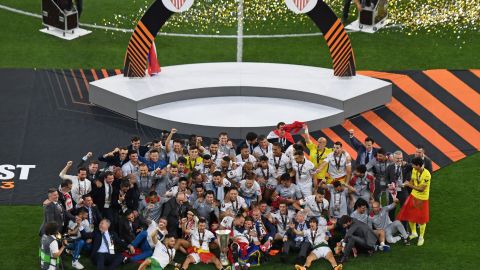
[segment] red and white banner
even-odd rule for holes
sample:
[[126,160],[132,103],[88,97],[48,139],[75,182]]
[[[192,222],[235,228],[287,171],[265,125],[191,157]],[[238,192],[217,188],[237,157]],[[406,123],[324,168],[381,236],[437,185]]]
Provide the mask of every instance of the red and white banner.
[[316,5],[318,1],[319,0],[285,0],[285,3],[290,10],[297,14],[306,13],[312,10]]

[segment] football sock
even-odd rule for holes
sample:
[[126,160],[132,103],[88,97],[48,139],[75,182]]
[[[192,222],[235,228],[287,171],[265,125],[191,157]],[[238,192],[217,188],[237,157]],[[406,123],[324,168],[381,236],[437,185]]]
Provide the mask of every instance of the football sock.
[[416,225],[416,223],[410,222],[409,221],[409,226],[412,234],[417,234]]
[[424,236],[425,231],[426,227],[426,224],[421,224],[419,229],[420,231],[420,235],[419,235],[422,239]]

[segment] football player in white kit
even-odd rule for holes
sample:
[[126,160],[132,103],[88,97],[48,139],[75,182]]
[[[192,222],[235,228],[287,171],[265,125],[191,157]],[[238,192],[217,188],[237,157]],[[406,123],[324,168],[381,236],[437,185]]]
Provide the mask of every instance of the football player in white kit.
[[347,152],[342,149],[342,143],[338,141],[334,143],[334,151],[327,156],[324,160],[318,167],[317,172],[322,171],[328,164],[328,173],[331,179],[326,182],[329,183],[336,181],[339,181],[343,183],[347,183],[350,181],[352,172],[351,165],[351,156]]
[[262,186],[262,182],[264,189],[263,195],[264,194],[263,198],[268,201],[271,199],[271,195],[275,190],[278,184],[278,177],[277,173],[273,165],[269,164],[269,158],[266,156],[260,156],[259,159],[258,167],[255,172],[256,174],[256,179],[258,183]]
[[[300,211],[304,211],[309,219],[313,217],[317,218],[317,219],[321,225],[325,220],[324,216],[328,216],[329,202],[324,198],[325,192],[324,188],[319,188],[315,195],[308,196],[303,199],[299,200],[293,204],[294,208]],[[301,207],[304,206],[304,208]]]
[[272,224],[276,224],[277,230],[277,232],[275,236],[275,240],[280,240],[284,242],[288,241],[286,240],[287,237],[286,233],[289,227],[289,224],[294,220],[295,216],[295,211],[288,209],[286,202],[280,202],[279,206],[279,210],[271,215],[270,217],[270,221]]
[[313,194],[312,187],[316,190],[318,186],[316,171],[314,166],[312,162],[306,159],[303,151],[296,151],[294,154],[294,160],[292,163],[292,170],[289,174],[296,179],[296,183],[300,189],[304,198]]
[[175,246],[176,241],[174,235],[167,234],[164,238],[163,242],[157,238],[157,229],[154,234],[152,234],[155,244],[155,248],[152,257],[148,258],[139,266],[138,270],[142,270],[146,269],[153,270],[163,270],[168,265],[172,265],[176,268],[180,268],[180,264],[173,261],[176,253]]
[[273,144],[272,142],[272,154],[269,158],[269,164],[273,166],[277,175],[278,176],[279,176],[285,173],[288,173],[291,168],[291,163],[289,159],[282,151],[282,147],[278,142],[274,142]]
[[332,251],[328,245],[328,238],[326,232],[334,228],[336,224],[336,219],[330,219],[331,225],[327,226],[326,222],[320,225],[315,217],[309,219],[310,228],[303,231],[299,231],[295,229],[295,226],[292,222],[290,225],[292,232],[300,236],[305,236],[313,249],[307,257],[304,266],[299,265],[295,265],[296,270],[305,270],[310,267],[313,261],[323,258],[327,260],[331,265],[334,270],[340,270],[343,268],[343,264],[337,264]]
[[217,270],[224,269],[220,261],[214,254],[210,252],[209,247],[210,243],[216,240],[215,235],[210,231],[206,229],[206,221],[204,218],[200,218],[198,222],[198,228],[189,231],[192,246],[188,250],[189,254],[182,265],[181,270],[186,270],[191,263],[197,264],[200,262],[207,264],[213,263]]

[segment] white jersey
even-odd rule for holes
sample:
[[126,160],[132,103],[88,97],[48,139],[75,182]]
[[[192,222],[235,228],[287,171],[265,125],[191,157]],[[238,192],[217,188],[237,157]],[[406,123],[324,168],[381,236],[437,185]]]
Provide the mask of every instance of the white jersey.
[[89,233],[93,231],[93,226],[91,227],[88,219],[86,219],[81,221],[80,225],[76,225],[78,224],[77,223],[71,220],[69,221],[68,228],[71,230],[73,230],[78,226],[78,231],[76,235],[71,235],[70,237],[73,239],[77,239],[81,238],[81,231],[85,230],[85,232]]
[[290,169],[293,168],[289,159],[283,152],[281,157],[273,156],[273,155],[269,157],[269,164],[275,168],[275,171],[278,177],[285,173]]
[[[178,195],[179,190],[179,186],[175,186],[173,187],[169,190],[166,192],[165,197],[172,198],[172,197],[176,197],[177,193]],[[192,194],[187,193],[188,189],[187,188],[184,192],[185,196],[186,194],[187,199],[189,199],[191,195]]]
[[160,241],[159,240],[155,246],[155,248],[152,257],[153,258],[158,261],[158,262],[163,269],[172,261],[175,256],[176,250],[173,248],[168,248]]
[[308,160],[304,159],[304,163],[300,164],[295,161],[292,164],[292,168],[295,172],[296,182],[297,185],[301,191],[303,197],[305,197],[309,196],[313,194],[313,181],[312,177],[315,173],[315,169],[313,163]]
[[193,230],[190,232],[191,242],[193,247],[199,248],[206,251],[209,251],[209,243],[213,241],[215,239],[215,235],[210,231],[205,229],[204,233],[199,233],[199,231],[197,230]]
[[256,146],[254,149],[253,154],[259,157],[262,156],[266,156],[270,158],[273,154],[272,145],[271,143],[268,143],[268,145],[266,149],[261,148],[260,145]]
[[222,220],[220,224],[221,227],[227,229],[231,229],[233,225],[234,217],[229,216],[225,216]]
[[278,185],[275,190],[278,195],[283,198],[288,199],[292,199],[297,200],[303,197],[301,190],[298,187],[298,186],[292,183],[288,188],[282,185]]
[[261,189],[259,184],[255,181],[254,182],[252,186],[253,187],[247,187],[246,184],[247,180],[241,180],[240,183],[239,192],[242,197],[249,197],[247,198],[257,197],[261,195]]
[[240,229],[234,228],[233,232],[233,236],[237,242],[248,243],[253,242],[257,242],[259,241],[258,237],[249,235],[251,231],[255,232],[255,230],[254,228],[250,229],[246,229],[242,228]]
[[[212,181],[213,175],[212,170],[211,172],[210,166],[204,166],[203,162],[199,167],[199,172],[206,177],[206,182],[208,182]],[[216,169],[216,164],[211,164],[215,166],[215,171]]]
[[285,154],[291,163],[292,162],[294,161],[294,148],[292,143],[285,151]]
[[333,186],[334,185],[327,185],[331,195],[330,202],[330,215],[336,218],[340,218],[344,215],[348,215],[347,202],[348,193],[348,189],[344,189],[343,191],[337,192]]
[[247,158],[245,159],[242,158],[241,154],[240,154],[236,156],[236,162],[238,163],[242,163],[249,162],[253,163],[254,167],[256,164],[257,160],[253,155],[249,154]]
[[177,161],[179,157],[180,157],[184,156],[182,151],[180,148],[180,153],[175,153],[173,145],[174,145],[173,140],[170,143],[170,150],[168,154],[169,162],[171,163]]
[[256,173],[257,178],[261,178],[265,179],[266,183],[266,187],[270,189],[275,189],[278,184],[277,177],[279,176],[273,166],[269,164],[268,168],[264,169],[260,167],[255,170],[255,175]]
[[155,245],[151,237],[151,235],[158,227],[157,228],[157,223],[155,221],[151,220],[151,222],[148,227],[147,230],[147,241],[149,244],[152,249]]
[[305,205],[305,209],[307,210],[307,216],[312,217],[317,217],[321,216],[322,212],[322,211],[327,210],[328,212],[329,207],[329,203],[326,199],[322,198],[322,202],[317,202],[315,198],[317,196],[315,195],[311,195],[306,197],[300,201],[300,204]]
[[312,229],[307,229],[303,232],[307,240],[308,241],[314,246],[321,244],[325,244],[328,245],[326,238],[327,227],[324,223],[323,225],[319,224],[317,230],[315,231],[310,230]]
[[211,156],[211,159],[214,164],[216,164],[217,167],[220,167],[221,161],[226,155],[225,153],[219,151],[215,154],[210,153],[212,152],[206,151],[205,150],[204,155],[207,154]]
[[292,162],[292,167],[293,169],[296,173],[296,183],[300,188],[307,187],[312,187],[313,180],[311,176],[315,174],[315,168],[312,162],[306,159],[304,159],[304,163],[300,164],[295,161]]
[[124,177],[130,174],[133,174],[138,177],[139,171],[139,166],[141,163],[139,162],[135,165],[130,161],[126,163],[122,166],[122,172]]
[[91,181],[87,179],[81,181],[76,177],[78,176],[72,176],[66,175],[66,178],[63,179],[68,179],[72,180],[72,187],[71,189],[72,199],[78,204],[83,195],[90,193],[92,189],[91,185]]
[[227,172],[226,177],[227,175],[227,178],[237,183],[246,178],[247,172],[243,170],[243,167],[244,163],[239,163],[238,162],[237,167],[234,171],[233,169]]
[[338,157],[337,157],[333,154],[336,152],[332,152],[326,157],[324,161],[328,162],[328,172],[330,176],[334,179],[344,177],[346,174],[346,166],[352,166],[350,160],[347,164],[347,157],[349,157],[349,155],[347,152],[343,153]]
[[282,214],[278,211],[272,214],[271,215],[274,221],[274,222],[277,226],[277,233],[278,233],[282,236],[284,236],[289,227],[289,225],[294,219],[295,215],[295,211],[291,210],[288,210],[286,214]]
[[230,201],[226,202],[225,200],[221,205],[220,211],[223,212],[227,211],[230,209],[236,215],[242,209],[247,208],[247,205],[245,199],[239,196],[237,196],[236,200],[232,202]]

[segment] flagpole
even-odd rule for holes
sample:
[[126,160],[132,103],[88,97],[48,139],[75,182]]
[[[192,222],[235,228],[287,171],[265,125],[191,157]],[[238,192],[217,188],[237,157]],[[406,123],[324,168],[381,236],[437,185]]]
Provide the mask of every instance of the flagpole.
[[238,1],[237,16],[237,62],[242,62],[243,58],[243,17],[244,19],[243,12],[243,7],[244,1],[242,0],[237,0]]

